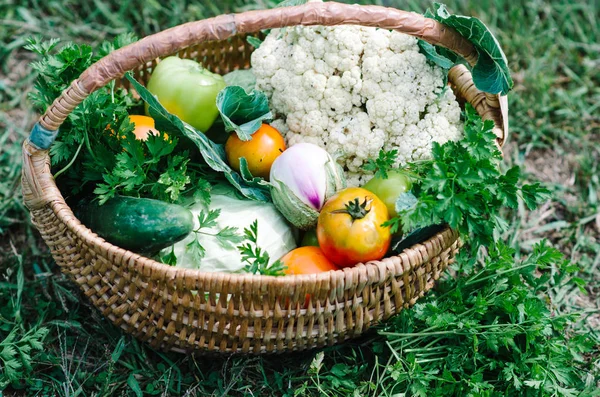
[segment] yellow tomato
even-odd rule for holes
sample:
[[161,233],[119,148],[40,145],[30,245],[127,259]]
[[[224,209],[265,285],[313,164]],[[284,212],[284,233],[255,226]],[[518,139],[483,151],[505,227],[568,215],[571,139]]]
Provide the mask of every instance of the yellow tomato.
[[146,140],[149,134],[155,135],[159,135],[159,132],[155,128],[155,120],[151,117],[140,115],[129,115],[129,121],[135,125],[134,131],[133,132],[137,139],[144,141]]
[[388,212],[386,206],[378,197],[368,190],[360,188],[348,188],[339,192],[330,198],[322,208],[318,219],[317,234],[319,245],[325,255],[335,264],[341,267],[349,267],[359,263],[383,258],[390,246],[391,238],[389,227],[383,227],[382,224],[388,220]]
[[238,137],[236,133],[232,133],[226,142],[225,149],[229,165],[236,171],[240,172],[240,158],[244,157],[248,164],[248,168],[252,175],[264,178],[268,180],[271,167],[276,158],[286,149],[285,142],[279,131],[267,124],[262,124],[262,126],[254,133],[249,141],[243,141]]

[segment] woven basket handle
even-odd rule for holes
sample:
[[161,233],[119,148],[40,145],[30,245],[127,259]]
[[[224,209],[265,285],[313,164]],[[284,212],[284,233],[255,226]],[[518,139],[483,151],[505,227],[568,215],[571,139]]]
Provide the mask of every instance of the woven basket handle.
[[[192,45],[205,41],[224,40],[237,34],[252,33],[265,29],[278,28],[297,25],[322,25],[327,26],[347,24],[368,26],[394,30],[414,36],[433,44],[448,48],[461,56],[473,66],[477,60],[477,52],[473,44],[453,29],[416,13],[378,6],[349,5],[333,2],[315,2],[299,6],[270,9],[223,15],[213,18],[183,24],[147,37],[111,53],[91,66],[62,93],[45,112],[32,132],[30,139],[25,142],[24,153],[24,188],[32,189],[30,199],[41,200],[36,206],[26,199],[27,206],[38,207],[42,200],[48,202],[49,197],[41,198],[44,183],[35,180],[35,176],[48,172],[49,165],[45,164],[42,169],[32,169],[35,162],[40,166],[48,161],[42,158],[56,137],[58,129],[72,111],[90,94],[115,79],[122,77],[124,73],[155,59],[173,54]],[[472,103],[483,118],[495,120],[499,146],[503,143],[507,130],[505,97],[480,92],[472,83],[461,89],[463,98]],[[467,69],[460,65],[450,70],[454,78],[468,80],[472,77]]]

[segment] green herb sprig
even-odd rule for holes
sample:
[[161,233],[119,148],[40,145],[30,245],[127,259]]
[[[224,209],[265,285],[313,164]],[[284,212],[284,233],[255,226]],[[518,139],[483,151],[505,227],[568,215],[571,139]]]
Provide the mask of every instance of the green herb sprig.
[[549,197],[549,191],[538,183],[520,185],[521,170],[517,165],[504,172],[500,170],[502,155],[496,144],[492,121],[483,121],[471,106],[467,104],[466,111],[465,134],[461,140],[447,142],[442,145],[433,143],[432,159],[410,163],[406,169],[413,174],[413,192],[417,199],[413,206],[399,210],[399,216],[387,222],[393,232],[400,230],[406,232],[429,225],[443,223],[458,231],[462,239],[469,242],[473,250],[492,244],[495,236],[507,229],[507,222],[499,215],[503,207],[517,208],[520,198],[528,208],[532,209]]
[[258,246],[258,222],[256,219],[249,227],[244,229],[244,234],[247,242],[237,248],[241,254],[243,262],[247,263],[243,270],[249,273],[276,276],[282,276],[286,267],[278,259],[270,265],[270,258],[269,253]]
[[213,233],[206,230],[212,228],[218,228],[217,220],[221,212],[220,208],[206,212],[202,210],[198,216],[199,225],[193,232],[196,238],[186,245],[186,251],[191,253],[192,256],[195,263],[201,263],[201,260],[206,256],[206,251],[201,243],[201,239],[208,237],[215,238],[218,243],[225,249],[233,249],[238,244],[244,241],[245,237],[241,235],[236,227],[229,226],[222,228],[217,232]]
[[366,171],[375,173],[375,177],[378,177],[384,179],[388,179],[388,172],[393,169],[398,153],[397,149],[386,151],[382,149],[380,151],[377,159],[367,159],[366,163],[361,167]]

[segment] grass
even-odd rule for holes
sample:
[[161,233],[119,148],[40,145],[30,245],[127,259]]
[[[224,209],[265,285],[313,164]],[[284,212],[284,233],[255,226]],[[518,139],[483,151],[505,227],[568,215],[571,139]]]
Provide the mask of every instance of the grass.
[[[105,1],[7,1],[0,3],[0,227],[0,380],[9,371],[6,357],[14,357],[20,376],[8,385],[0,385],[6,395],[215,395],[433,395],[443,387],[421,394],[417,380],[434,384],[443,374],[425,373],[427,361],[444,359],[455,347],[474,342],[472,338],[453,334],[441,325],[426,325],[417,309],[399,317],[384,328],[345,344],[317,352],[296,353],[281,356],[208,358],[159,353],[123,334],[98,313],[58,269],[30,222],[19,191],[21,145],[36,117],[26,98],[35,77],[28,65],[34,58],[21,48],[29,35],[39,35],[94,44],[131,30],[141,37],[183,22],[232,11],[268,7],[270,3],[245,4],[242,0],[222,1],[218,7],[211,2]],[[526,258],[540,240],[546,239],[580,267],[577,282],[552,281],[550,287],[510,287],[524,296],[542,294],[551,304],[554,329],[559,330],[559,319],[581,313],[581,319],[571,318],[562,333],[573,336],[564,341],[555,333],[556,349],[581,355],[574,362],[580,367],[578,389],[573,394],[557,391],[554,395],[586,395],[600,379],[598,332],[600,328],[600,249],[599,174],[600,144],[600,28],[596,22],[599,11],[596,1],[480,1],[453,0],[445,2],[452,12],[480,17],[497,35],[508,57],[516,86],[509,96],[511,135],[505,149],[506,164],[522,164],[531,180],[538,179],[548,183],[554,193],[551,200],[535,212],[517,211],[507,214],[511,229],[503,237],[519,258]],[[381,0],[379,4],[423,11],[430,2]],[[476,371],[464,362],[457,364],[456,372],[471,378],[467,381],[477,383]],[[556,351],[537,351],[535,358],[549,364]],[[562,273],[559,267],[537,269],[554,275]],[[429,331],[427,327],[442,327],[443,338]],[[442,395],[467,395],[456,388]],[[445,288],[456,284],[441,284],[436,294],[443,295]],[[480,395],[493,395],[482,382]],[[489,337],[491,332],[482,330],[481,337]],[[483,290],[495,283],[477,285]],[[504,269],[507,275],[517,270]],[[511,335],[507,327],[502,335]]]

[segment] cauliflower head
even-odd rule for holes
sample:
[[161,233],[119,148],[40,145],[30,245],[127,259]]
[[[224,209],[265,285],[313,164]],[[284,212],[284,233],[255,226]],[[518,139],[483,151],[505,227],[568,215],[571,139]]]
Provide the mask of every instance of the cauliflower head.
[[308,27],[299,26],[272,30],[258,49],[253,52],[251,59],[252,69],[257,79],[256,88],[266,93],[277,119],[272,123],[284,136],[289,146],[303,141],[317,144],[332,154],[345,169],[349,186],[363,185],[371,176],[361,168],[369,158],[376,158],[381,150],[398,149],[397,165],[429,157],[433,143],[459,139],[462,133],[459,106],[452,91],[445,88],[443,70],[428,63],[425,56],[420,53],[416,38],[398,32],[369,27],[346,25],[333,27],[316,26]]

